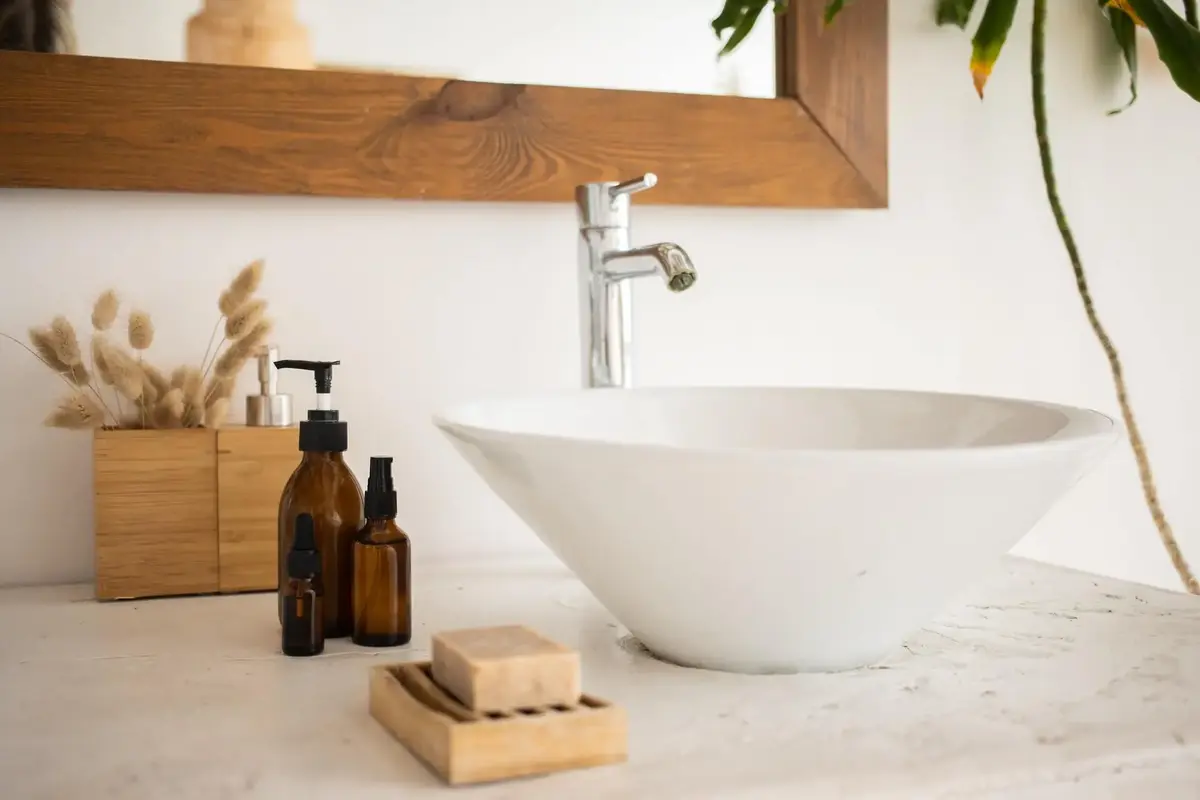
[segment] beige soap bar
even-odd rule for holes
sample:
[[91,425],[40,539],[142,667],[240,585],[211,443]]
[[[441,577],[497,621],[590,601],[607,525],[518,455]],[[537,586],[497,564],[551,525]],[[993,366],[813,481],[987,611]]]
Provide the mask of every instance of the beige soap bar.
[[434,635],[432,641],[432,674],[435,681],[469,708],[483,713],[557,705],[572,706],[579,702],[581,694],[581,671],[578,653],[523,626],[516,625],[442,632]]

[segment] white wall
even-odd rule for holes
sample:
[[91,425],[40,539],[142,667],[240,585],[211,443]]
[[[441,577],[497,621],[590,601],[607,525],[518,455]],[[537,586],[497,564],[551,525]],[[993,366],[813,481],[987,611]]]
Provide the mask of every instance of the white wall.
[[[0,262],[8,279],[0,293],[0,328],[15,334],[64,310],[83,323],[92,296],[110,284],[158,316],[162,358],[198,358],[213,320],[217,289],[240,264],[262,254],[269,262],[267,286],[287,356],[343,359],[334,392],[351,426],[353,467],[362,471],[370,454],[396,455],[402,519],[422,560],[539,550],[540,545],[481,485],[428,424],[430,414],[446,403],[495,393],[572,385],[577,380],[573,209],[568,205],[509,205],[4,191],[0,193]],[[638,374],[643,383],[844,384],[978,391],[1046,399],[1116,410],[1103,361],[1085,326],[1066,262],[1043,198],[1029,114],[1027,17],[1021,18],[981,106],[969,87],[967,36],[929,23],[926,3],[892,3],[892,208],[885,213],[643,207],[637,210],[635,238],[677,240],[691,251],[702,277],[693,291],[673,297],[651,282],[638,287]],[[1062,187],[1092,273],[1098,303],[1121,347],[1166,504],[1186,550],[1200,563],[1200,429],[1190,423],[1200,381],[1200,319],[1185,310],[1197,289],[1193,198],[1200,171],[1194,152],[1200,107],[1179,95],[1152,58],[1145,65],[1142,99],[1132,112],[1110,120],[1103,112],[1122,99],[1119,83],[1092,75],[1105,41],[1090,0],[1052,3],[1051,113]],[[91,573],[89,444],[85,436],[37,427],[60,386],[31,357],[0,341],[0,362],[8,388],[1,424],[0,583],[80,579]],[[1133,461],[1121,447],[1021,544],[1019,552],[1104,573],[1171,586],[1176,584],[1140,498]],[[303,401],[308,383],[297,376],[288,386]]]

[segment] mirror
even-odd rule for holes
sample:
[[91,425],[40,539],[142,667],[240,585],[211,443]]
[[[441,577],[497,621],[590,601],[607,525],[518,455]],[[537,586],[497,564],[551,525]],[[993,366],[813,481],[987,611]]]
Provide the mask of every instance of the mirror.
[[[664,180],[643,202],[679,205],[818,208],[880,208],[888,206],[888,0],[853,0],[832,27],[823,23],[828,0],[777,0],[775,18],[759,25],[730,59],[716,59],[720,44],[710,25],[726,0],[378,0],[0,0],[0,187],[249,194],[501,202],[573,202],[578,185],[654,172]],[[63,14],[62,32],[29,23],[34,12]],[[770,0],[733,0],[734,15],[765,11]]]
[[775,98],[775,43],[771,24],[760,24],[734,54],[717,60],[718,43],[710,24],[724,0],[606,0],[602,2],[549,0],[184,0],[42,0],[30,6],[56,6],[64,21],[65,51],[104,57],[391,73],[487,82]]

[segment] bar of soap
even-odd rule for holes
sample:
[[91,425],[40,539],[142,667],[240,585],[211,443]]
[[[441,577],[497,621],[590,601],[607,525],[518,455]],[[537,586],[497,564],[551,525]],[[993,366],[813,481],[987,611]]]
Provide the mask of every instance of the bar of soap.
[[514,625],[440,632],[432,637],[432,675],[438,684],[472,710],[483,713],[544,706],[578,704],[581,694],[580,656],[576,651],[544,637],[528,627]]

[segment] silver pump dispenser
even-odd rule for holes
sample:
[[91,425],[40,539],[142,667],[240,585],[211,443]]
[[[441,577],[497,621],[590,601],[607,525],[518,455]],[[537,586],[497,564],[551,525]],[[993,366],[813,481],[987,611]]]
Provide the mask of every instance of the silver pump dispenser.
[[269,427],[290,427],[293,423],[293,408],[291,394],[278,394],[278,370],[273,363],[279,359],[278,347],[272,345],[268,346],[264,345],[256,352],[256,356],[260,394],[246,396],[246,426]]

